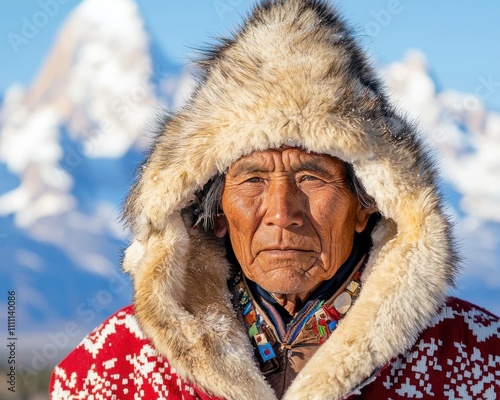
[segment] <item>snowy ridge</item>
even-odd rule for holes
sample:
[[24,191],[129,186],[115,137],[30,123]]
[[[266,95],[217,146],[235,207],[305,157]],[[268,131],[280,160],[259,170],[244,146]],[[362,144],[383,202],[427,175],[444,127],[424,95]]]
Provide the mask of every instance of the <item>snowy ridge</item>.
[[[24,228],[30,227],[42,217],[59,215],[77,208],[77,202],[69,192],[73,184],[72,175],[67,171],[76,167],[84,157],[100,157],[115,158],[123,156],[132,146],[143,140],[144,123],[152,109],[158,103],[149,80],[151,69],[151,61],[148,51],[148,38],[134,2],[126,0],[114,0],[103,3],[96,0],[87,0],[77,7],[62,28],[54,47],[34,83],[28,90],[16,86],[6,93],[1,117],[2,131],[0,137],[0,160],[6,164],[12,172],[22,177],[21,187],[0,198],[0,215],[15,213],[17,226]],[[78,144],[64,147],[61,142],[62,126],[70,140]]]
[[[20,329],[28,331],[57,324],[61,321],[80,318],[84,324],[95,325],[110,312],[130,302],[130,286],[123,283],[115,293],[107,289],[120,265],[120,252],[128,236],[118,221],[119,207],[141,158],[141,152],[148,144],[148,124],[158,107],[177,105],[179,99],[177,87],[189,86],[192,80],[181,67],[167,61],[159,54],[152,54],[153,45],[134,0],[85,0],[78,5],[64,23],[51,50],[33,83],[28,87],[13,85],[5,94],[0,110],[0,172],[6,174],[6,179],[0,179],[0,248],[1,268],[6,277],[0,285],[5,291],[14,288],[19,292]],[[95,314],[91,320],[85,317],[87,308]],[[111,296],[98,296],[103,290]],[[6,305],[1,300],[0,312]]]

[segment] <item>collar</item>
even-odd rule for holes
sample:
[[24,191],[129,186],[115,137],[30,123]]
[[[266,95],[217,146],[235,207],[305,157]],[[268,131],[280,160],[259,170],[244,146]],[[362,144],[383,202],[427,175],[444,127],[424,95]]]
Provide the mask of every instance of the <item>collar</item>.
[[318,299],[310,299],[303,308],[286,327],[274,307],[263,298],[261,298],[261,306],[255,299],[249,287],[248,281],[240,270],[230,282],[230,287],[234,294],[233,300],[236,309],[240,311],[240,315],[249,336],[259,357],[259,363],[264,374],[271,373],[279,367],[276,357],[275,349],[276,345],[281,349],[289,349],[299,345],[304,339],[311,344],[321,345],[326,341],[339,322],[353,305],[361,290],[361,276],[368,257],[363,254],[357,264],[352,268],[349,276],[332,296],[326,301]]
[[355,232],[351,253],[332,278],[323,282],[313,291],[295,317],[292,317],[285,308],[280,305],[272,295],[255,282],[245,278],[246,281],[253,297],[257,304],[262,308],[270,315],[274,316],[273,321],[276,326],[283,326],[286,332],[292,326],[291,322],[299,318],[308,311],[312,303],[319,301],[326,301],[333,296],[352,274],[362,258],[368,253],[371,242],[369,234],[363,232],[359,234]]

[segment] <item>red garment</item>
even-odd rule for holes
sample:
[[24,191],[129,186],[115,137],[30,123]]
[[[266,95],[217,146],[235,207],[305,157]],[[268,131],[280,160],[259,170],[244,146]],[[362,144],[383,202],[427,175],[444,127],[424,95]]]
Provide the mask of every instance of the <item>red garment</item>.
[[80,345],[67,356],[55,369],[51,378],[49,390],[51,399],[71,400],[92,398],[97,399],[215,399],[194,386],[181,379],[165,358],[157,354],[152,344],[142,333],[134,316],[133,306],[130,305],[117,312],[106,320],[95,330],[84,338]]
[[[348,399],[401,399],[406,398],[463,399],[500,399],[500,319],[492,314],[467,302],[451,297],[433,322],[420,336],[413,347],[406,353],[397,357],[366,382],[350,393]],[[94,395],[94,399],[209,399],[214,398],[182,379],[164,357],[157,355],[150,341],[144,337],[137,324],[132,306],[128,306],[107,319],[100,327],[86,337],[78,347],[66,357],[54,371],[50,384],[50,399],[87,399]]]
[[431,325],[420,336],[411,349],[403,355],[397,357],[381,371],[373,382],[361,389],[361,395],[349,398],[384,399],[422,398],[447,399],[500,399],[500,318],[481,308],[459,299],[450,298]]

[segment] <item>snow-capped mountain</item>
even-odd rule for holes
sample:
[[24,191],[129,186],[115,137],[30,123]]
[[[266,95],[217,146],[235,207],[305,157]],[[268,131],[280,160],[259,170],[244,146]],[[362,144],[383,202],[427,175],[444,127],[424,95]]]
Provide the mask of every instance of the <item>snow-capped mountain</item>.
[[[189,92],[193,80],[187,69],[168,60],[148,34],[136,4],[131,0],[85,0],[76,7],[61,29],[51,50],[33,83],[28,87],[14,85],[6,91],[0,110],[0,256],[3,279],[0,285],[3,293],[14,289],[17,293],[18,330],[54,333],[68,320],[76,321],[84,329],[95,325],[112,311],[130,302],[131,289],[126,279],[118,274],[121,254],[127,235],[118,221],[119,207],[149,139],[150,123],[160,107],[176,108]],[[0,310],[6,310],[6,299],[0,299]]]
[[[132,180],[133,172],[142,159],[141,151],[148,145],[150,125],[158,107],[178,108],[189,95],[194,81],[187,68],[170,62],[149,35],[135,3],[131,0],[84,0],[68,18],[37,77],[29,87],[13,86],[4,94],[0,110],[0,254],[2,277],[2,294],[15,289],[17,294],[18,329],[34,340],[29,345],[41,347],[71,322],[76,323],[79,332],[77,340],[114,310],[130,302],[131,290],[128,279],[119,273],[120,257],[128,236],[118,221],[119,206]],[[413,52],[400,62],[384,67],[382,72],[395,102],[411,116],[419,120],[431,146],[435,149],[443,170],[443,189],[450,203],[449,211],[455,220],[466,260],[458,295],[500,313],[500,195],[500,115],[485,110],[480,98],[448,90],[437,91],[423,55]],[[0,298],[0,312],[6,312],[6,298]]]

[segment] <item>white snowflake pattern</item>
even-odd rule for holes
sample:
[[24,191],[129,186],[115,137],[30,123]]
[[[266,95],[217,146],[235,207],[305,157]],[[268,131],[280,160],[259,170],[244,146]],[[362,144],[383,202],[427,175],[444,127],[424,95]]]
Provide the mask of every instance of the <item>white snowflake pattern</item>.
[[[500,387],[500,356],[489,354],[482,354],[478,347],[455,341],[453,345],[456,351],[452,352],[446,349],[445,354],[453,354],[452,358],[438,359],[440,348],[451,344],[443,344],[443,341],[431,338],[426,340],[422,339],[418,342],[415,349],[397,358],[383,384],[386,389],[392,389],[400,396],[406,398],[424,398],[445,396],[450,400],[474,400],[479,398],[489,400],[496,399],[495,388]],[[444,307],[434,320],[433,327],[447,319],[462,319],[476,338],[478,344],[493,337],[500,338],[500,323],[494,318],[476,308],[465,311],[457,311],[450,307]],[[439,387],[433,387],[431,377],[438,373],[444,374],[447,383]],[[407,372],[411,368],[411,373]]]

